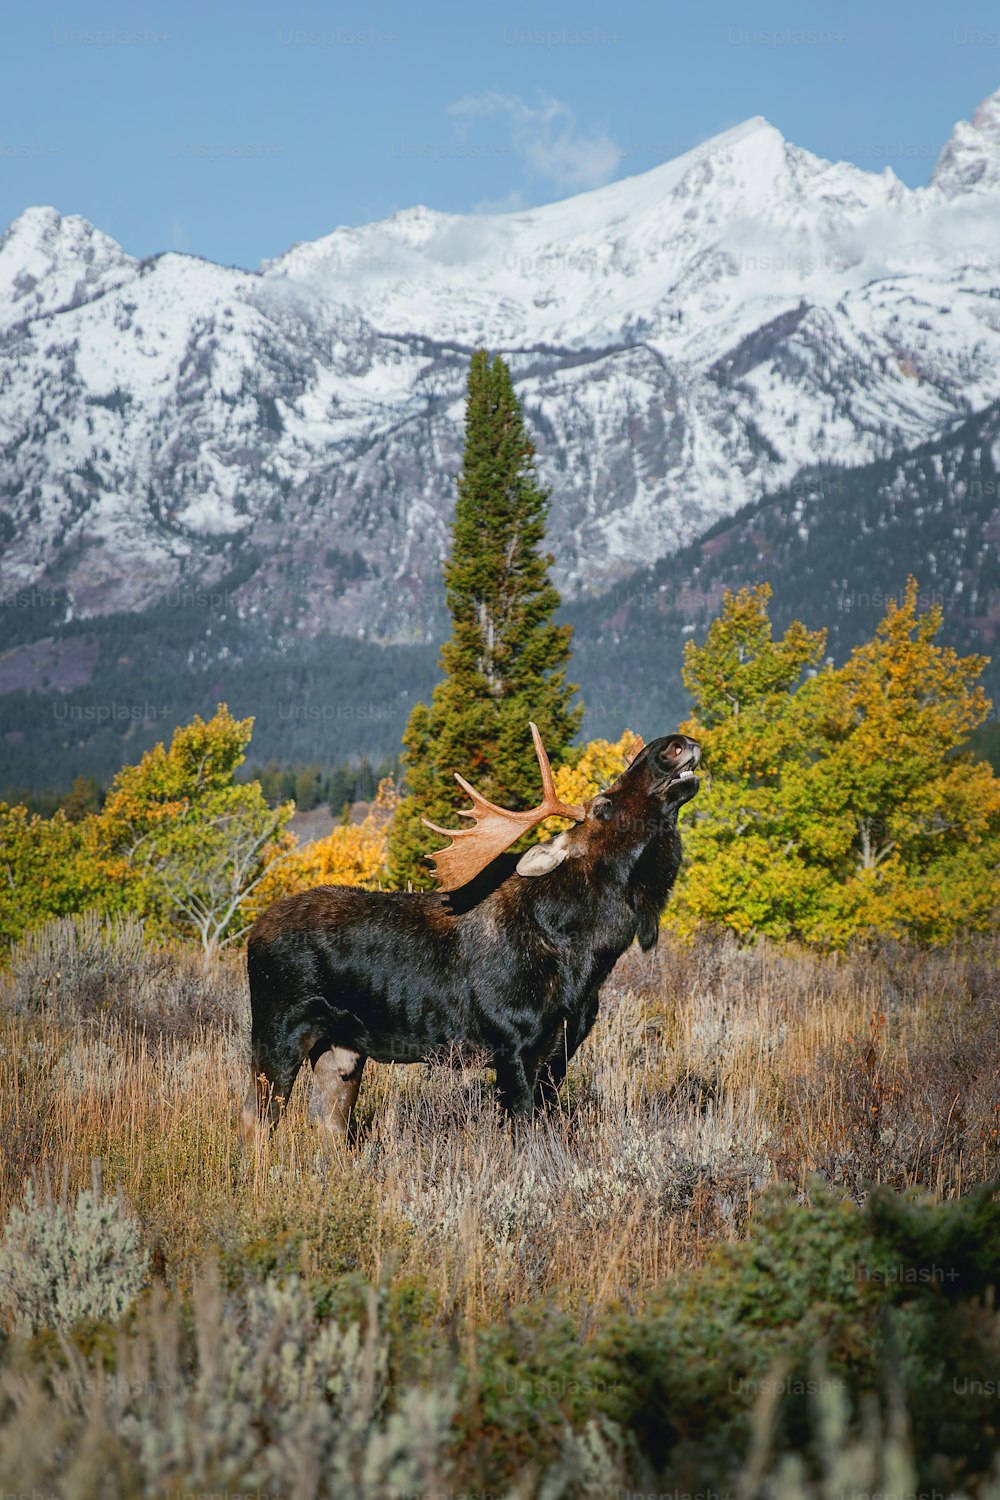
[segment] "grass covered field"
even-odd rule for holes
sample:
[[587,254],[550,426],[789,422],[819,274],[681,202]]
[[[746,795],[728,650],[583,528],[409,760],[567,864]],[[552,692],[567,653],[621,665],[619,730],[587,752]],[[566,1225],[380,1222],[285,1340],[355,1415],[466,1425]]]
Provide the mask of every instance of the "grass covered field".
[[513,1135],[494,1110],[490,1074],[472,1058],[366,1070],[351,1147],[336,1153],[311,1123],[304,1074],[275,1139],[250,1160],[237,1147],[235,1116],[249,1079],[248,1007],[239,957],[206,966],[195,949],[148,947],[140,924],[62,919],[24,939],[0,980],[0,1224],[0,1487],[53,1497],[206,1495],[572,1497],[1000,1494],[1000,1315],[995,1308],[1000,1239],[1000,979],[996,942],[934,953],[890,945],[833,956],[711,937],[623,957],[605,991],[600,1021],[570,1071],[562,1111]]

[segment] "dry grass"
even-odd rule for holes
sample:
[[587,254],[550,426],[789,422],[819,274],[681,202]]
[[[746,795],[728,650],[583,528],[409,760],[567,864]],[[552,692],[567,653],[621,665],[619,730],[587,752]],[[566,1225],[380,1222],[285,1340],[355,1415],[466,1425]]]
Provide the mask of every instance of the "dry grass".
[[[1000,1176],[1000,987],[996,943],[942,954],[892,947],[834,957],[712,938],[623,957],[607,987],[599,1024],[572,1066],[561,1110],[513,1133],[496,1112],[489,1072],[457,1057],[433,1066],[367,1068],[350,1146],[333,1148],[311,1122],[305,1075],[274,1138],[248,1159],[237,1145],[236,1114],[249,1080],[246,989],[238,955],[207,966],[192,950],[149,950],[135,924],[106,928],[90,919],[55,923],[20,946],[0,984],[0,1224],[24,1201],[25,1179],[58,1183],[67,1206],[102,1163],[105,1188],[121,1194],[101,1281],[116,1306],[145,1273],[146,1285],[123,1318],[48,1328],[43,1308],[55,1303],[46,1266],[72,1267],[99,1213],[78,1199],[73,1224],[30,1209],[8,1247],[5,1285],[36,1288],[33,1339],[0,1309],[0,1474],[11,1489],[76,1500],[201,1492],[374,1500],[463,1491],[564,1499],[626,1491],[732,1493],[744,1461],[761,1475],[760,1494],[842,1493],[848,1474],[858,1492],[952,1490],[953,1476],[992,1473],[992,1443],[976,1436],[993,1407],[957,1392],[992,1388],[1000,1321],[978,1297],[992,1273],[996,1232],[980,1198],[932,1211],[960,1215],[968,1301],[956,1307],[932,1295],[891,1323],[908,1342],[912,1432],[935,1425],[923,1446],[911,1444],[892,1399],[878,1411],[872,1358],[895,1288],[865,1273],[904,1253],[876,1251],[872,1230],[809,1182],[818,1174],[861,1200],[873,1181],[954,1201]],[[787,1402],[751,1413],[743,1376],[774,1383],[796,1349],[820,1360],[834,1329],[836,1366],[813,1418]],[[760,1214],[752,1247],[740,1243],[759,1195],[772,1184],[789,1183],[804,1205]],[[900,1231],[914,1256],[936,1261],[951,1230],[926,1227],[919,1214]],[[810,1321],[816,1295],[825,1300],[819,1342]],[[673,1424],[670,1453],[660,1443],[667,1416]],[[954,1344],[944,1380],[938,1353]]]
[[[677,1269],[697,1264],[718,1239],[739,1237],[759,1191],[778,1179],[800,1187],[817,1172],[861,1195],[868,1181],[922,1185],[947,1198],[998,1174],[1000,990],[995,949],[929,954],[899,949],[835,958],[765,947],[744,951],[726,939],[625,955],[607,988],[600,1022],[571,1069],[567,1103],[560,1114],[512,1134],[496,1114],[486,1072],[469,1067],[368,1067],[358,1108],[356,1138],[348,1151],[330,1151],[310,1121],[305,1073],[273,1142],[249,1162],[236,1145],[235,1114],[248,1080],[248,1050],[238,957],[203,970],[190,954],[160,954],[130,964],[123,1006],[93,982],[101,955],[84,964],[67,953],[68,929],[16,956],[0,1027],[0,1133],[6,1145],[0,1183],[0,1222],[21,1198],[25,1176],[44,1162],[86,1184],[91,1158],[101,1157],[109,1188],[120,1188],[140,1218],[156,1264],[171,1285],[190,1286],[196,1265],[216,1248],[292,1237],[303,1271],[358,1269],[375,1282],[420,1275],[433,1290],[437,1320],[487,1321],[506,1308],[554,1291],[568,1308],[596,1310],[613,1302],[640,1309],[648,1292]],[[56,1002],[43,960],[60,967]]]

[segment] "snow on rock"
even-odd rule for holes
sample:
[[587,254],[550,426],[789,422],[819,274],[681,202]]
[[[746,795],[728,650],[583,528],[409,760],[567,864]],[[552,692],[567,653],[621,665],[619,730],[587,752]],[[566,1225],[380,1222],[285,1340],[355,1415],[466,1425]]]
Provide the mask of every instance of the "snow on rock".
[[96,294],[118,274],[130,272],[137,264],[109,237],[101,233],[80,216],[61,217],[52,207],[29,208],[17,218],[0,240],[0,327],[76,304]]
[[957,123],[937,162],[932,177],[932,184],[948,198],[971,192],[1000,192],[1000,89],[981,103],[974,114],[971,122],[961,121]]
[[[440,626],[440,573],[460,459],[465,378],[470,350],[483,343],[508,357],[553,495],[550,533],[560,587],[582,595],[673,550],[816,460],[858,464],[918,442],[1000,396],[1000,248],[994,192],[1000,187],[1000,93],[955,128],[928,189],[910,190],[891,174],[825,161],[787,142],[768,121],[756,117],[649,171],[551,205],[499,215],[461,216],[418,206],[371,225],[338,229],[247,272],[172,253],[139,262],[84,220],[41,207],[22,213],[0,241],[0,332],[5,370],[0,418],[3,573],[12,586],[42,580],[68,589],[76,614],[138,607],[184,581],[207,585],[252,553],[259,560],[239,606],[295,620],[298,627],[408,639]],[[362,554],[368,570],[345,579],[323,563],[328,549]]]

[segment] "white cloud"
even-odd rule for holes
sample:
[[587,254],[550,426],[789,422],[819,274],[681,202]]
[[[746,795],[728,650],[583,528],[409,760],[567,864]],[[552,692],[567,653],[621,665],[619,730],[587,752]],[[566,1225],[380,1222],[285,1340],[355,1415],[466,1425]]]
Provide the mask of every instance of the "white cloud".
[[479,201],[472,206],[473,214],[490,215],[500,215],[523,211],[530,207],[525,195],[521,190],[516,189],[500,198],[487,198]]
[[450,116],[462,127],[477,119],[500,117],[509,119],[511,145],[522,157],[531,175],[555,184],[558,188],[578,191],[599,186],[609,181],[622,158],[621,148],[605,133],[586,134],[578,128],[575,115],[568,103],[544,96],[536,106],[529,105],[519,96],[490,91],[479,95],[466,97],[449,106]]

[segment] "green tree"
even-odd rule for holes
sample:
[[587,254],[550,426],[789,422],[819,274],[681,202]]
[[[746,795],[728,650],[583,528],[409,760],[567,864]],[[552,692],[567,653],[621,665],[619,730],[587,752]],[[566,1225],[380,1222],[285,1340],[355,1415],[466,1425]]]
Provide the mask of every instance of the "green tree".
[[917,613],[917,582],[911,578],[900,604],[892,603],[873,640],[856,648],[843,667],[814,670],[822,655],[824,638],[794,622],[781,642],[772,641],[765,587],[728,594],[703,646],[688,646],[684,671],[695,709],[684,729],[702,741],[712,778],[689,823],[689,869],[668,918],[685,929],[701,918],[723,923],[739,932],[841,944],[855,935],[881,933],[943,942],[963,929],[988,927],[997,909],[1000,847],[1000,784],[989,765],[960,750],[990,707],[978,682],[985,660],[938,646],[941,610]]
[[804,720],[797,692],[805,673],[816,669],[824,654],[825,631],[811,632],[795,621],[781,640],[774,640],[768,610],[771,588],[764,584],[725,594],[721,613],[710,625],[703,644],[687,643],[682,676],[693,701],[693,713],[681,729],[699,740],[711,780],[691,806],[684,841],[689,865],[671,903],[669,922],[688,931],[701,919],[724,923],[740,933],[786,936],[801,929],[825,879],[801,857],[798,837],[781,790],[816,749],[815,734]]
[[294,800],[299,811],[309,811],[318,805],[320,798],[320,788],[321,772],[319,767],[315,764],[301,767],[296,776]]
[[443,842],[419,821],[423,815],[444,826],[462,826],[457,810],[469,804],[452,777],[459,770],[487,797],[516,809],[535,804],[539,796],[539,776],[527,721],[536,721],[552,760],[566,757],[583,711],[571,703],[577,689],[565,681],[572,629],[552,622],[560,598],[547,573],[554,559],[542,550],[549,505],[549,493],[539,485],[534,468],[534,451],[505,362],[480,350],[473,355],[468,380],[464,451],[449,558],[443,571],[453,630],[440,655],[444,676],[433,692],[431,704],[414,706],[403,738],[407,795],[398,809],[390,838],[387,865],[390,883],[428,888],[434,884],[426,856]]
[[98,780],[93,777],[87,778],[81,775],[77,775],[69,791],[62,802],[62,808],[69,822],[81,822],[87,816],[100,810],[102,789]]
[[822,753],[787,790],[789,813],[806,828],[819,824],[828,831],[823,856],[836,881],[818,921],[816,935],[837,941],[857,931],[876,931],[942,942],[964,928],[986,928],[995,917],[1000,893],[1000,783],[989,766],[963,750],[972,732],[986,717],[991,705],[978,681],[987,662],[983,656],[963,656],[935,642],[943,620],[939,606],[919,615],[917,581],[910,577],[902,601],[890,604],[873,640],[856,648],[841,669],[824,671],[802,689],[803,707],[822,736]]
[[290,803],[270,809],[257,782],[235,782],[251,734],[252,718],[236,721],[221,704],[213,718],[176,729],[169,750],[161,743],[144,754],[138,765],[123,767],[112,783],[103,809],[72,822],[61,808],[49,819],[30,814],[25,807],[0,804],[0,948],[16,940],[26,929],[49,918],[95,909],[108,915],[130,909],[148,918],[153,930],[197,937],[208,953],[238,937],[249,921],[249,902],[266,874],[290,849],[284,830],[293,809]]
[[236,939],[248,924],[247,903],[273,863],[288,851],[282,832],[294,808],[289,804],[270,809],[257,782],[238,784],[234,779],[250,739],[253,719],[235,720],[222,704],[208,723],[196,716],[191,724],[175,731],[169,750],[161,743],[145,754],[137,766],[123,768],[111,786],[103,812],[91,821],[90,833],[97,856],[109,877],[124,891],[128,904],[149,917],[155,927],[197,937],[207,953]]
[[60,808],[49,819],[29,812],[25,806],[0,803],[0,952],[18,940],[27,929],[54,916],[78,913],[92,907],[108,912],[118,897],[88,848],[83,825],[71,822]]

